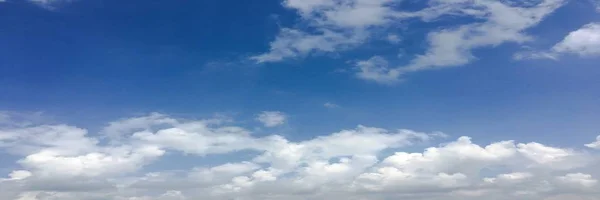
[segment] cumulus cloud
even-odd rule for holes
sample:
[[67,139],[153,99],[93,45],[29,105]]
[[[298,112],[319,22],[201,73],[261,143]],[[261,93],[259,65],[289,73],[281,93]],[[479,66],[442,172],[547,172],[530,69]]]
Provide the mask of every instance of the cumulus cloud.
[[569,53],[576,54],[582,56],[595,56],[600,55],[600,23],[590,23],[577,30],[570,33],[560,42],[553,47],[551,51],[558,53]]
[[567,175],[557,177],[557,180],[562,183],[572,187],[579,188],[589,188],[593,187],[597,184],[597,180],[592,178],[592,176],[588,174],[578,173],[572,173],[568,174],[565,174]]
[[[260,199],[376,199],[404,198],[430,200],[437,199],[560,199],[559,193],[577,196],[581,199],[598,197],[600,189],[597,179],[600,172],[596,160],[598,155],[575,149],[554,147],[535,142],[521,143],[510,140],[493,142],[485,145],[476,144],[469,136],[440,143],[441,133],[423,133],[405,129],[393,130],[362,126],[295,142],[279,135],[257,137],[246,128],[208,120],[177,119],[166,115],[155,113],[147,116],[116,120],[97,134],[90,134],[87,129],[68,125],[34,125],[27,127],[0,126],[0,149],[19,157],[14,163],[16,167],[8,174],[0,176],[0,198],[23,200],[89,200],[100,199],[119,200]],[[166,156],[175,154],[185,154],[191,159],[203,160],[217,157],[223,162],[175,170],[162,164],[149,168],[149,164],[165,162],[182,162]],[[117,132],[120,137],[105,137],[106,132]],[[424,144],[432,146],[419,151]],[[246,155],[238,152],[253,152]]]
[[[404,1],[396,0],[344,0],[340,1],[318,0],[305,1],[295,0],[285,0],[283,4],[286,8],[296,11],[300,17],[302,23],[309,27],[311,31],[300,29],[283,28],[280,33],[270,45],[270,50],[266,53],[251,58],[259,62],[274,62],[291,58],[304,57],[314,53],[323,52],[336,52],[358,47],[362,44],[372,39],[382,31],[397,30],[388,28],[395,24],[404,23],[415,18],[426,23],[450,16],[455,17],[468,17],[474,19],[472,22],[455,24],[430,31],[427,36],[428,48],[424,53],[415,57],[407,66],[389,66],[379,55],[358,64],[357,76],[362,79],[383,83],[391,83],[404,73],[464,65],[473,61],[476,57],[471,53],[474,49],[497,46],[508,42],[521,43],[531,41],[532,37],[524,32],[530,28],[535,26],[546,17],[564,4],[566,0],[496,1],[449,0],[429,0],[426,7],[420,10],[412,11],[402,10],[400,5]],[[386,35],[383,39],[398,44],[401,36],[394,32]]]
[[274,111],[264,111],[258,115],[256,119],[257,120],[262,123],[266,127],[275,127],[284,124],[286,121],[287,117],[284,112]]

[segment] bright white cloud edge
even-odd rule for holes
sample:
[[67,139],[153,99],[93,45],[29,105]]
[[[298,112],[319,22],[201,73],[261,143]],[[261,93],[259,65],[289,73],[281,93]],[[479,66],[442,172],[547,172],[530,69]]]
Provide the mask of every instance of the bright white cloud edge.
[[[547,146],[536,142],[520,143],[508,140],[484,145],[474,144],[468,136],[426,148],[422,151],[409,150],[435,142],[441,134],[437,133],[429,134],[406,130],[391,130],[362,126],[303,141],[290,141],[281,136],[255,137],[249,129],[232,125],[217,119],[198,120],[178,119],[157,113],[146,116],[124,119],[110,123],[100,134],[91,134],[85,129],[67,125],[1,126],[0,131],[0,149],[19,157],[13,170],[0,179],[0,199],[37,200],[92,200],[99,199],[122,200],[243,199],[386,199],[402,197],[413,199],[539,199],[593,199],[600,195],[597,178],[600,174],[597,152]],[[168,155],[182,153],[199,158],[206,155],[221,156],[227,163],[196,167],[186,170],[160,169],[149,171],[144,166],[168,159]],[[240,151],[253,151],[258,155],[242,158],[236,156],[228,157]],[[119,135],[119,137],[104,137],[104,135]]]
[[586,146],[593,149],[599,149],[600,151],[600,134],[596,139],[596,141],[585,145]]
[[565,36],[563,40],[554,45],[550,50],[538,51],[519,52],[514,56],[516,60],[527,59],[549,59],[558,60],[561,55],[569,54],[584,57],[600,56],[600,23],[594,22],[595,23],[590,23],[583,26],[579,29],[571,32]]

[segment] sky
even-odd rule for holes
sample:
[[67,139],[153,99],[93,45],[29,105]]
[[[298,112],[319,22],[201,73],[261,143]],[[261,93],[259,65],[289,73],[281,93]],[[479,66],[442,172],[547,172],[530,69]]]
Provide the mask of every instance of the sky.
[[290,200],[321,199],[378,200],[407,199],[426,200],[449,199],[600,200],[600,67],[600,0],[276,0],[254,1],[232,0],[145,1],[139,0],[0,0],[0,199],[17,200]]

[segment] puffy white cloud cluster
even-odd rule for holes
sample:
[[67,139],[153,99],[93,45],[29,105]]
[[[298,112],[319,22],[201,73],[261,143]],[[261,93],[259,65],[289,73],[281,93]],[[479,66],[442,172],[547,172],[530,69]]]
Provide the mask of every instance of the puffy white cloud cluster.
[[485,47],[494,47],[509,42],[520,43],[527,42],[533,38],[524,32],[541,22],[545,18],[567,2],[563,0],[492,1],[482,0],[432,0],[426,1],[427,7],[414,11],[404,10],[403,4],[407,2],[400,0],[342,0],[338,1],[326,0],[284,0],[283,5],[290,9],[296,10],[302,21],[311,29],[299,28],[283,28],[275,40],[271,43],[269,52],[253,57],[257,62],[275,62],[290,58],[301,57],[320,52],[334,52],[356,47],[384,31],[392,31],[385,37],[380,38],[396,44],[400,42],[397,32],[393,27],[399,24],[406,24],[411,20],[418,19],[423,22],[430,22],[454,18],[467,17],[471,20],[465,20],[447,21],[450,26],[446,26],[430,31],[427,37],[428,48],[423,55],[418,55],[405,66],[389,66],[382,57],[376,56],[368,60],[357,62],[357,76],[362,79],[383,83],[394,83],[402,74],[416,71],[464,65],[473,61],[476,57],[471,53],[475,49]]
[[[471,138],[464,136],[454,140],[420,150],[419,146],[428,145],[442,138],[440,133],[427,134],[408,130],[391,130],[362,126],[302,141],[292,141],[277,135],[258,137],[248,130],[221,120],[186,120],[155,113],[147,116],[119,120],[111,123],[97,134],[91,134],[85,129],[67,125],[0,126],[0,158],[6,163],[7,154],[20,157],[14,162],[13,170],[0,178],[0,199],[17,200],[94,200],[98,199],[121,200],[254,199],[381,199],[400,198],[423,199],[564,199],[566,194],[571,199],[594,199],[600,195],[598,156],[597,152],[549,146],[534,142],[520,143],[508,140],[482,145],[473,143]],[[175,154],[187,155],[186,159],[208,160],[208,156],[217,156],[223,161],[184,169],[156,168],[149,169],[149,164],[187,162],[181,158],[168,157]]]

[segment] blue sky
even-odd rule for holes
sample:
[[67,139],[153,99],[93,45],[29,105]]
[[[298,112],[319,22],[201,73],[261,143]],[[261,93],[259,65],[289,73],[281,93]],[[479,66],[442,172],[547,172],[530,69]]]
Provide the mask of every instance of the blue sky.
[[[591,0],[463,1],[437,0],[424,1],[396,0],[329,0],[204,1],[26,0],[0,0],[0,126],[0,157],[9,161],[0,163],[0,178],[14,170],[29,175],[23,179],[9,178],[0,183],[9,188],[20,181],[25,185],[4,197],[22,200],[63,198],[101,198],[93,191],[75,194],[55,189],[40,190],[33,186],[59,173],[48,169],[55,163],[27,163],[27,159],[48,149],[59,152],[53,158],[75,158],[95,152],[114,157],[109,148],[144,146],[167,152],[168,156],[153,155],[127,174],[103,172],[73,175],[73,179],[96,178],[133,180],[146,173],[174,170],[178,162],[188,167],[257,161],[252,157],[271,150],[230,143],[224,152],[180,149],[160,132],[166,127],[179,128],[193,134],[204,134],[190,130],[184,122],[212,119],[220,123],[199,122],[218,127],[240,128],[235,135],[253,141],[269,135],[280,135],[291,143],[315,142],[317,137],[331,137],[322,148],[335,148],[336,133],[350,129],[360,136],[402,135],[406,141],[414,135],[396,129],[413,129],[424,143],[386,144],[385,148],[323,157],[328,163],[345,155],[362,163],[359,153],[377,156],[395,151],[420,152],[427,146],[451,147],[448,143],[460,145],[460,136],[470,136],[474,144],[484,145],[509,140],[529,144],[533,142],[562,150],[569,149],[595,155],[592,147],[599,130],[597,123],[600,118],[600,3]],[[83,150],[63,147],[68,143],[25,142],[14,134],[46,135],[50,139],[54,131],[65,134],[64,139],[98,140]],[[141,193],[141,199],[202,198],[184,187],[166,191],[162,194]],[[283,181],[298,168],[279,167],[271,159],[260,167]],[[573,191],[556,186],[556,192],[526,197],[532,199],[550,199],[557,192],[597,197],[598,193]],[[562,174],[566,179],[585,178],[600,172],[583,170],[595,165],[587,165]],[[133,194],[116,192],[105,199],[133,199]],[[326,191],[310,198],[342,198]],[[66,124],[74,130],[54,127],[50,130],[34,128]],[[128,128],[106,130],[111,122]],[[462,186],[451,195],[476,189]],[[76,134],[75,127],[88,130],[85,136]],[[376,130],[355,128],[360,125],[382,128]],[[111,134],[124,134],[125,139],[112,139]],[[142,129],[155,135],[135,135]],[[365,173],[382,163],[360,169]],[[367,138],[351,137],[359,144]],[[369,198],[391,198],[383,195],[376,195]],[[214,199],[236,198],[216,195]],[[222,134],[218,128],[208,134]],[[498,186],[497,190],[517,191]],[[407,196],[413,193],[392,191]],[[438,132],[442,132],[448,137],[439,137]],[[186,144],[197,147],[207,144]]]

